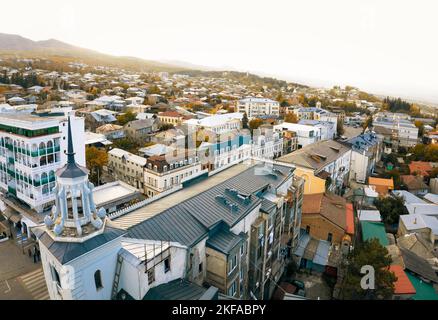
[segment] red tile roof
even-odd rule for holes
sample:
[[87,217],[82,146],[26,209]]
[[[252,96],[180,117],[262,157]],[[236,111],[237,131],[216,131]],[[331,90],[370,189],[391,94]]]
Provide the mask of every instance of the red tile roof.
[[410,173],[412,174],[415,172],[423,176],[429,176],[429,173],[432,169],[432,167],[430,163],[429,162],[419,161],[412,161],[409,165]]
[[391,265],[389,269],[394,273],[397,278],[397,280],[394,284],[394,293],[397,294],[415,294],[416,292],[415,288],[414,287],[405,272],[402,266],[398,265]]

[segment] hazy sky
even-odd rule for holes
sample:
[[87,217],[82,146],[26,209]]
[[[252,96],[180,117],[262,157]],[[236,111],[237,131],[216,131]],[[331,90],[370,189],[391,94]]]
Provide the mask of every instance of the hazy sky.
[[401,0],[307,0],[303,1],[283,0],[248,1],[242,0],[127,0],[119,1],[81,0],[69,1],[40,0],[36,1],[8,1],[1,6],[0,32],[17,34],[36,40],[55,38],[65,42],[111,54],[137,56],[142,58],[160,60],[178,60],[207,66],[231,68],[262,73],[293,81],[326,86],[351,84],[377,93],[386,93],[438,102],[438,2],[434,0],[405,1]]

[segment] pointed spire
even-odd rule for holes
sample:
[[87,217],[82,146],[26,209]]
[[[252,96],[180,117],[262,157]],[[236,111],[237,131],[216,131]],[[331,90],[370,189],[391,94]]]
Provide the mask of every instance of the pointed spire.
[[71,129],[71,124],[70,117],[72,116],[68,116],[68,138],[67,136],[68,141],[68,145],[67,152],[68,158],[67,163],[72,164],[76,163],[75,162],[75,158],[74,156],[75,154],[73,146],[73,141]]

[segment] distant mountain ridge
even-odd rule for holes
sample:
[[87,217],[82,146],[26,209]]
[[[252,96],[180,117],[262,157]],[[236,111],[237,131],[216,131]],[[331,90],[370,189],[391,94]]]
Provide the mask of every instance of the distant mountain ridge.
[[55,39],[51,39],[39,41],[34,41],[23,37],[19,35],[12,34],[8,34],[0,33],[0,50],[14,50],[21,51],[43,49],[47,48],[60,49],[79,49],[86,50],[60,41]]
[[[23,58],[37,59],[42,58],[58,62],[58,69],[63,69],[69,62],[78,61],[82,62],[90,66],[95,66],[100,65],[114,67],[141,72],[155,71],[180,72],[190,75],[197,76],[221,76],[225,70],[234,80],[247,81],[249,76],[254,81],[263,84],[266,82],[285,85],[287,82],[283,80],[279,80],[271,76],[257,75],[253,73],[239,71],[233,68],[227,67],[222,68],[203,66],[181,61],[154,61],[128,56],[116,56],[105,54],[92,50],[75,46],[55,39],[51,39],[39,41],[34,41],[19,35],[0,33],[0,58],[10,58],[8,59]],[[299,86],[304,85],[293,83]]]
[[39,41],[34,41],[19,35],[0,33],[0,55],[15,56],[19,56],[31,58],[57,56],[65,57],[72,60],[79,59],[90,65],[94,65],[100,63],[117,67],[126,68],[133,68],[145,71],[178,71],[188,69],[183,66],[141,59],[134,57],[123,57],[108,55],[92,50],[75,46],[55,39],[51,39]]

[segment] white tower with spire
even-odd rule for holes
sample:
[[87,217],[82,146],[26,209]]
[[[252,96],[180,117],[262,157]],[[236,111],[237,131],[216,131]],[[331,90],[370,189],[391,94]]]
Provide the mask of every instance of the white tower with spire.
[[93,198],[93,184],[88,181],[88,170],[75,162],[75,154],[73,148],[71,126],[69,117],[68,124],[68,147],[67,152],[68,160],[65,166],[56,171],[55,203],[50,214],[44,218],[45,225],[33,229],[39,241],[43,268],[49,293],[51,299],[110,299],[115,275],[118,254],[121,249],[121,239],[125,231],[110,226],[110,221],[106,216],[105,208],[96,209]]
[[68,124],[68,137],[67,164],[56,172],[57,182],[55,189],[55,204],[52,208],[52,212],[50,216],[46,216],[44,221],[49,230],[51,229],[55,238],[60,241],[78,241],[82,242],[86,239],[91,237],[97,232],[102,230],[103,220],[106,216],[106,212],[104,208],[96,209],[93,198],[93,184],[88,181],[88,170],[78,165],[75,161],[75,154],[73,148],[71,126],[69,117]]

